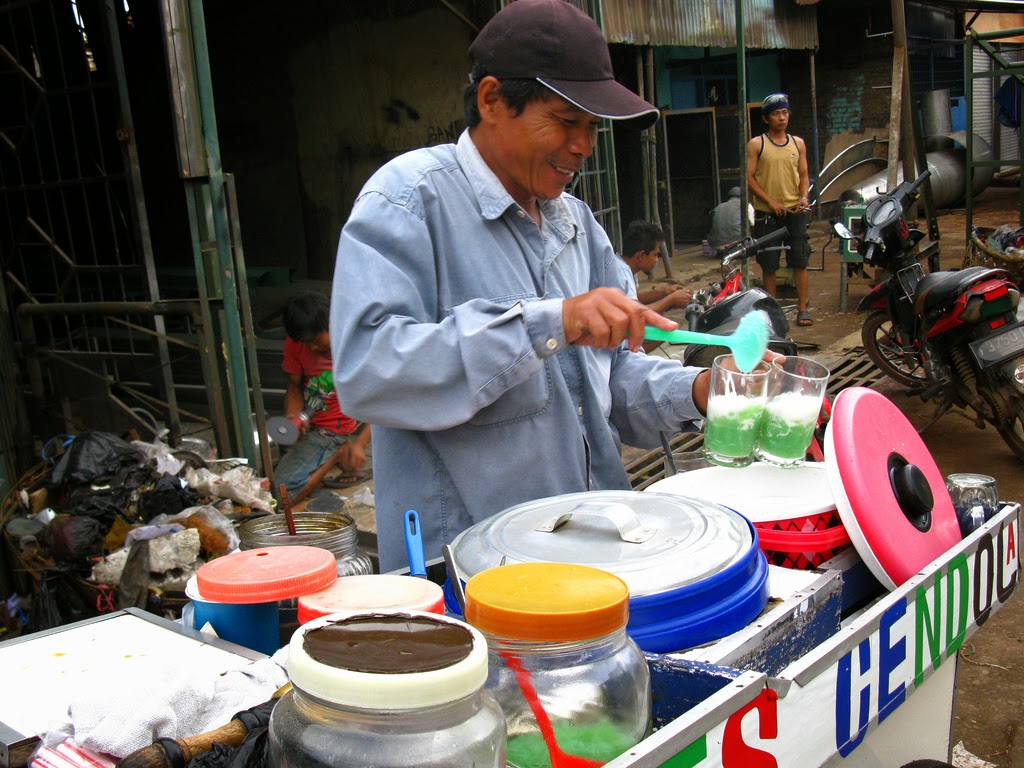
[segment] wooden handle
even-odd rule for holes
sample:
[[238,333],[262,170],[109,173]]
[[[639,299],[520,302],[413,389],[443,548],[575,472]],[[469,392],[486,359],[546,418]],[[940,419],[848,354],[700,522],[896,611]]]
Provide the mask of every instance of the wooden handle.
[[[243,742],[248,732],[247,726],[240,719],[234,719],[227,724],[207,733],[173,741],[180,753],[174,754],[177,750],[167,748],[164,743],[158,742],[135,751],[122,759],[118,764],[118,768],[183,768],[193,758],[210,750],[216,742],[232,747],[237,746]],[[289,682],[276,692],[270,700],[277,700],[292,688]]]

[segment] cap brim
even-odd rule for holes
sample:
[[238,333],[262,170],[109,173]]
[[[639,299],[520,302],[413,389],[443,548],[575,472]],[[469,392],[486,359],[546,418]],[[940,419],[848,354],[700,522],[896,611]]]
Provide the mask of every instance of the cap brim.
[[583,110],[600,117],[625,122],[630,128],[645,129],[653,126],[661,114],[658,109],[613,79],[592,81],[570,81],[549,79],[537,77],[538,81],[560,96]]

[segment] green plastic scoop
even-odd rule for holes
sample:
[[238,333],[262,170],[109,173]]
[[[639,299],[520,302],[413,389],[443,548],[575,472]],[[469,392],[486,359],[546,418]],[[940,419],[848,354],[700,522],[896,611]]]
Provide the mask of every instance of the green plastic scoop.
[[731,350],[738,368],[741,372],[748,373],[754,370],[763,358],[767,347],[769,332],[767,317],[763,311],[754,311],[743,316],[734,332],[728,335],[720,335],[682,330],[665,331],[651,326],[645,327],[645,340],[687,344],[692,343],[725,346]]

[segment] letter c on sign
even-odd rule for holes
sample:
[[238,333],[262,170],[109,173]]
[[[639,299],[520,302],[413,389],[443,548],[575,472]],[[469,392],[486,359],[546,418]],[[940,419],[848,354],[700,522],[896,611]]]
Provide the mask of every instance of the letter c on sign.
[[761,740],[778,738],[778,717],[777,704],[778,694],[773,690],[766,688],[751,702],[731,716],[727,721],[723,736],[722,755],[723,768],[778,768],[778,763],[772,754],[749,746],[743,741],[742,728],[742,721],[749,712],[756,709],[758,714],[758,735]]

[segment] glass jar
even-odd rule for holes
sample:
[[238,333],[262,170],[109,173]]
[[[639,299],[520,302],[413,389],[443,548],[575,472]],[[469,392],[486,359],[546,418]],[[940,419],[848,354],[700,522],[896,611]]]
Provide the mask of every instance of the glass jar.
[[[288,669],[293,688],[275,705],[269,727],[269,765],[275,768],[405,768],[410,765],[425,768],[505,768],[505,719],[493,696],[483,688],[487,675],[487,644],[479,632],[452,618],[419,612],[388,614],[354,614],[339,620],[338,616],[317,618],[296,632],[290,644]],[[380,653],[382,642],[399,651]]]
[[522,768],[548,768],[559,763],[551,755],[561,752],[605,764],[630,749],[648,735],[651,725],[650,672],[642,653],[626,632],[629,593],[626,584],[613,574],[589,567],[562,563],[523,563],[490,569],[473,576],[466,585],[466,618],[487,638],[490,660],[487,688],[494,693],[508,721],[508,762]]
[[361,575],[372,574],[373,568],[370,558],[357,544],[357,527],[352,517],[343,513],[321,512],[294,512],[293,517],[296,534],[290,534],[285,516],[281,514],[273,514],[249,520],[239,525],[240,549],[245,550],[276,546],[293,545],[317,546],[332,552],[336,556],[338,576]]

